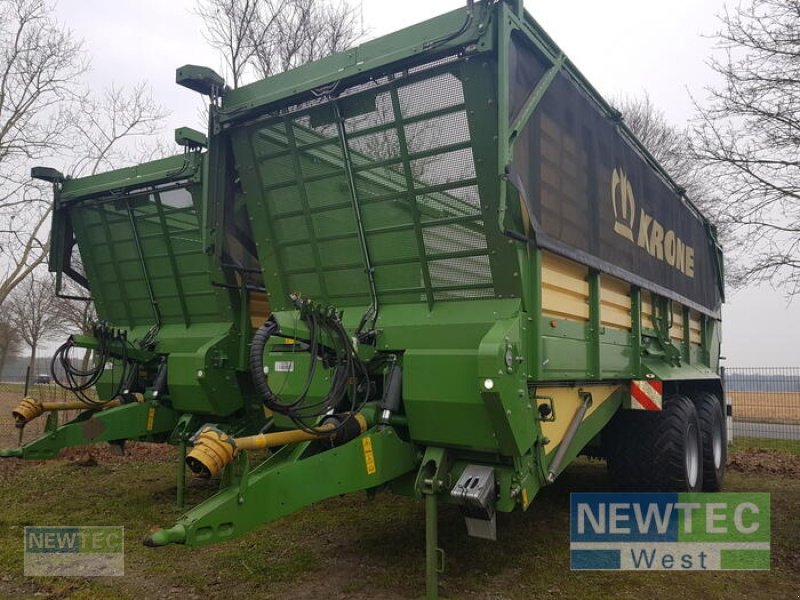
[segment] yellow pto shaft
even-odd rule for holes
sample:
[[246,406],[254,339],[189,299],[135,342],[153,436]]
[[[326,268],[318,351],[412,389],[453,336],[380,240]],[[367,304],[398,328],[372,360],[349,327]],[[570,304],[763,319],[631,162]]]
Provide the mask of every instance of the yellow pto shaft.
[[54,411],[75,410],[84,410],[93,408],[100,409],[115,407],[120,405],[120,400],[113,400],[104,404],[94,407],[78,400],[62,402],[43,402],[26,396],[12,412],[12,415],[15,421],[16,427],[21,428],[34,419],[46,412]]
[[[208,478],[218,475],[231,462],[240,450],[256,450],[293,444],[301,442],[332,438],[340,433],[335,422],[324,423],[310,431],[299,429],[235,438],[213,426],[206,426],[195,435],[194,446],[187,456],[186,463],[192,471],[201,477]],[[351,431],[356,435],[364,432],[368,427],[367,419],[360,412],[351,417],[357,425]]]

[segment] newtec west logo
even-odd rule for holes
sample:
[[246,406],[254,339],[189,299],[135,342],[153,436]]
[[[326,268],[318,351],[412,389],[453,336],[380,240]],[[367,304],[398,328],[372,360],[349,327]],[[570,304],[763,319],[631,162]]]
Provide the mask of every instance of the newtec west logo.
[[124,528],[116,526],[99,527],[93,526],[82,527],[25,527],[24,536],[24,574],[28,576],[117,576],[124,575]]
[[770,494],[725,493],[705,494],[662,493],[572,493],[571,498],[571,522],[570,545],[572,569],[593,570],[768,570],[770,566]]
[[659,221],[642,209],[637,213],[637,204],[630,181],[622,169],[616,167],[611,174],[611,200],[615,218],[614,232],[642,248],[655,258],[666,263],[690,278],[694,278],[694,248],[689,245],[673,230],[666,230]]

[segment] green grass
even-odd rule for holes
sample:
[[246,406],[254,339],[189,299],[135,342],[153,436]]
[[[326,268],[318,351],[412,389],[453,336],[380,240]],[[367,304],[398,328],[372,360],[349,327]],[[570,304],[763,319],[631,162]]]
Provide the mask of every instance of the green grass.
[[736,437],[730,447],[730,452],[736,452],[748,449],[762,449],[775,450],[798,456],[800,456],[800,440],[792,440],[774,439],[750,437]]
[[[197,549],[175,546],[153,549],[139,543],[151,526],[170,525],[179,514],[174,510],[174,466],[166,463],[119,462],[84,468],[58,461],[25,464],[0,478],[0,598],[26,598],[36,594],[60,598],[140,598],[172,594],[272,598],[296,597],[415,598],[424,591],[424,533],[422,504],[414,500],[379,494],[372,500],[363,494],[331,499],[224,544]],[[772,572],[644,573],[569,572],[569,491],[608,491],[604,464],[580,460],[535,499],[527,513],[499,514],[497,543],[469,538],[457,508],[443,505],[440,520],[440,544],[447,553],[441,592],[451,598],[635,598],[783,598],[800,589],[800,519],[797,509],[800,482],[796,479],[729,472],[727,491],[764,491],[772,493],[773,534]],[[120,578],[96,579],[25,578],[22,574],[22,534],[24,525],[124,525],[126,529],[126,575]],[[214,492],[214,486],[194,484],[189,489],[189,501],[195,503]]]

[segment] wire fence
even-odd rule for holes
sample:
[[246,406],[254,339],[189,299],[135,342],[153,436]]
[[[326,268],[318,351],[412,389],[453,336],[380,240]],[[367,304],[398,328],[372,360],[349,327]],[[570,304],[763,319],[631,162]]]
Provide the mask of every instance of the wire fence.
[[762,440],[772,440],[771,444],[777,447],[800,448],[800,367],[765,367],[761,368],[725,368],[724,373],[726,398],[731,407],[730,432],[734,441],[738,438],[746,442],[755,438]]

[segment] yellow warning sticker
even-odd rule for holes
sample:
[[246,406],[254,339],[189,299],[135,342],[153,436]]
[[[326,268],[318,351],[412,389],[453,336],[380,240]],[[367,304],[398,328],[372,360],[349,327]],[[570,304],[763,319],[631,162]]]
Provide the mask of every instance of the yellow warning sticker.
[[377,470],[375,462],[371,437],[367,436],[362,439],[362,443],[367,474],[370,475],[375,474]]
[[529,504],[529,499],[527,491],[527,489],[523,487],[521,492],[522,498],[522,505],[523,509],[527,509],[527,508]]
[[154,422],[156,409],[152,406],[148,411],[147,423],[146,427],[147,431],[152,431],[154,426]]

